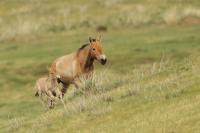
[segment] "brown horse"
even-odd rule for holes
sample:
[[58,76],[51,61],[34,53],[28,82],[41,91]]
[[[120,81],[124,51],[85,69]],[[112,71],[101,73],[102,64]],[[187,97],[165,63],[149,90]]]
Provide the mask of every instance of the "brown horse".
[[81,76],[85,75],[89,75],[93,72],[94,68],[93,64],[95,59],[96,60],[98,61],[103,65],[105,65],[107,61],[106,57],[103,53],[100,37],[99,39],[92,39],[93,38],[89,37],[89,43],[82,45],[77,51],[67,55],[61,57],[55,60],[50,67],[49,72],[52,83],[52,86],[54,86],[54,88],[57,81],[57,78],[55,77],[60,77],[58,81],[63,83],[62,95],[64,96],[68,87],[70,84],[74,84],[76,88],[79,88],[78,85],[79,87],[78,83]]

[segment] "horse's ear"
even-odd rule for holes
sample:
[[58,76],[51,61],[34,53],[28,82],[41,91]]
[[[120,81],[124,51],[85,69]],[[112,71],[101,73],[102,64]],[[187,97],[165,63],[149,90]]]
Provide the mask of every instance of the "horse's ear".
[[89,42],[91,43],[92,42],[92,38],[90,36],[89,38]]

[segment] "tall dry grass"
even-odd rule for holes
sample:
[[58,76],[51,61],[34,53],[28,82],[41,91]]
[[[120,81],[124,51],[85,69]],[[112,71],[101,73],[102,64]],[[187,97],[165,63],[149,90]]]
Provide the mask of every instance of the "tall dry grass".
[[[158,62],[155,62],[151,64],[140,65],[131,70],[125,74],[119,74],[109,69],[96,73],[88,79],[83,78],[81,79],[82,83],[79,91],[74,88],[66,94],[65,101],[65,109],[62,104],[56,106],[56,108],[42,115],[37,117],[32,123],[32,132],[37,132],[40,127],[45,128],[49,128],[48,125],[52,123],[51,120],[55,119],[67,118],[75,115],[80,113],[89,112],[93,115],[100,115],[112,112],[112,104],[113,102],[132,97],[137,98],[141,101],[148,101],[155,102],[172,99],[178,97],[182,95],[200,79],[200,71],[199,66],[200,62],[200,58],[199,54],[194,54],[180,62],[175,62],[168,59],[162,59]],[[25,126],[26,120],[17,118],[10,120],[10,127],[9,131],[14,131]]]
[[165,11],[163,15],[163,19],[166,24],[177,24],[181,22],[184,18],[191,17],[195,17],[199,18],[200,16],[200,9],[195,7],[185,7],[185,8],[174,6],[176,7],[172,7]]
[[[45,34],[49,33],[68,32],[75,30],[94,29],[99,25],[105,25],[110,28],[125,27],[133,27],[149,25],[154,24],[165,24],[167,25],[178,24],[183,21],[187,17],[194,17],[198,20],[200,17],[200,9],[194,5],[174,4],[175,5],[170,4],[162,5],[162,3],[158,3],[158,5],[153,4],[155,1],[151,3],[151,1],[148,5],[144,3],[137,4],[133,3],[127,3],[120,0],[100,1],[97,0],[96,2],[81,4],[74,4],[70,5],[58,3],[54,5],[49,4],[45,4],[45,2],[39,1],[34,0],[25,6],[13,8],[7,12],[7,15],[0,18],[0,25],[1,23],[0,32],[0,40],[10,40],[19,38],[27,35],[32,36]],[[109,13],[98,14],[99,10],[104,10]],[[110,10],[110,7],[115,8],[115,10]],[[199,21],[195,23],[199,25]]]

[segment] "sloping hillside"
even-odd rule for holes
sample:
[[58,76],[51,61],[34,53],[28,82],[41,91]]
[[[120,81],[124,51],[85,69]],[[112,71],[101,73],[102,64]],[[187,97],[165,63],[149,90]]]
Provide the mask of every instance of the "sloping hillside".
[[[163,1],[159,0],[136,0],[132,1],[124,0],[102,0],[88,0],[84,1],[72,0],[4,0],[0,2],[0,73],[0,132],[36,132],[40,133],[47,132],[96,132],[139,132],[143,133],[156,132],[178,133],[199,132],[200,117],[199,113],[200,105],[200,90],[199,86],[200,82],[200,71],[199,67],[200,61],[200,56],[199,52],[200,48],[200,2],[197,0],[188,1],[182,0],[177,1],[167,0]],[[103,36],[102,42],[104,51],[108,58],[108,65],[102,66],[95,61],[95,75],[90,79],[84,80],[80,91],[71,86],[65,98],[66,108],[60,103],[52,110],[46,110],[37,97],[34,97],[34,92],[33,87],[35,83],[36,79],[48,73],[47,68],[52,61],[58,57],[76,50],[84,43],[88,41],[88,36],[97,36],[101,34]],[[100,26],[107,27],[107,31],[100,32],[96,30]]]

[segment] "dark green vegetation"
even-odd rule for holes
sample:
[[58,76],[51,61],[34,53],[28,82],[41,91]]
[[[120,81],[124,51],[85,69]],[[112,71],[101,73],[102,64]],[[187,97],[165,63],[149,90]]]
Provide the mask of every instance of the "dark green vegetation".
[[[181,133],[196,132],[200,131],[199,125],[200,123],[200,90],[199,86],[200,82],[200,53],[199,55],[200,47],[200,2],[196,0],[189,1],[183,0],[176,1],[168,0],[163,1],[159,0],[138,0],[130,1],[110,0],[83,1],[71,0],[17,0],[2,0],[0,4],[0,96],[0,132],[93,132],[148,132],[168,132]],[[46,111],[40,102],[38,98],[34,97],[34,91],[33,89],[36,79],[48,73],[47,69],[51,62],[58,57],[78,49],[83,43],[87,42],[88,35],[97,36],[100,34],[104,35],[102,41],[104,49],[109,61],[105,67],[95,63],[96,71],[95,77],[84,82],[81,92],[75,90],[73,85],[65,97],[66,109],[60,104],[53,110]],[[98,25],[104,25],[108,27],[108,32],[99,33],[95,30]]]

